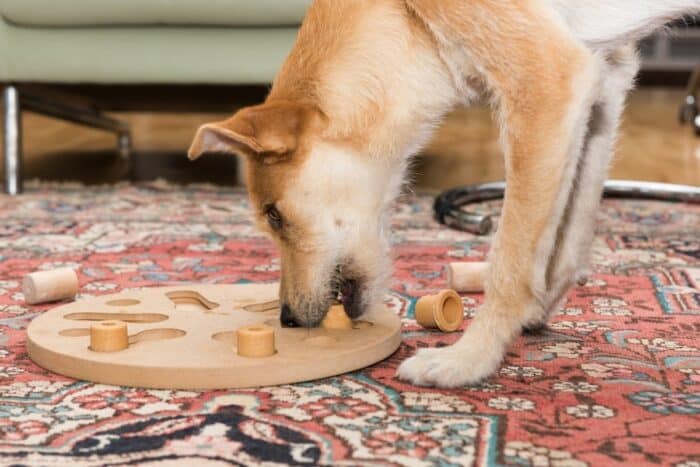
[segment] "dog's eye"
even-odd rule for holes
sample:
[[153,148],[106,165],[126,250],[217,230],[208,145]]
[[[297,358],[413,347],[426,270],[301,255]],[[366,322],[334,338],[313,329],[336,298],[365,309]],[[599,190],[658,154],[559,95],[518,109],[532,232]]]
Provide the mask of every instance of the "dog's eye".
[[282,218],[276,206],[272,204],[265,207],[265,214],[267,218],[269,225],[275,230],[280,230],[282,227]]

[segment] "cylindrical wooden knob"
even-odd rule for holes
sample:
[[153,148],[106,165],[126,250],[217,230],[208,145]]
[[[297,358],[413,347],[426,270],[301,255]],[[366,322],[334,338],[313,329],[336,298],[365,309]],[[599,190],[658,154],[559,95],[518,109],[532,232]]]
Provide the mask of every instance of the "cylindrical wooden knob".
[[328,312],[320,325],[325,329],[342,330],[352,329],[353,324],[351,319],[347,315],[342,304],[337,304],[330,307]]
[[433,295],[421,297],[416,304],[415,311],[416,321],[422,326],[428,328],[434,328],[436,327],[445,332],[451,332],[460,328],[464,318],[463,309],[463,305],[460,297],[454,290],[448,289]]
[[484,277],[488,267],[488,262],[462,262],[460,263],[450,263],[447,267],[447,282],[448,286],[458,292],[473,293],[484,292]]
[[115,352],[128,348],[129,343],[127,325],[124,321],[110,320],[93,324],[90,328],[90,349],[97,352]]
[[237,329],[237,349],[238,355],[245,357],[258,358],[271,356],[275,354],[275,344],[274,331],[272,327],[265,325],[253,325]]
[[55,269],[57,270],[34,272],[24,277],[23,284],[23,293],[28,304],[37,304],[67,299],[73,299],[78,292],[79,286],[77,275],[75,271],[69,268]]

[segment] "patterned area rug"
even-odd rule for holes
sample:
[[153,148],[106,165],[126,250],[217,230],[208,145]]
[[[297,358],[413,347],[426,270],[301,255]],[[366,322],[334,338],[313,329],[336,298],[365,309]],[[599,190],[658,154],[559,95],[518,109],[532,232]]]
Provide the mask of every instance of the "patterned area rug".
[[[276,281],[279,261],[272,245],[252,229],[243,192],[201,186],[184,188],[157,183],[144,185],[89,188],[32,184],[27,194],[15,199],[0,197],[0,411],[0,464],[31,465],[289,465],[519,465],[523,466],[648,465],[700,466],[700,207],[656,202],[606,201],[601,213],[594,255],[594,274],[587,285],[573,289],[545,332],[521,337],[509,352],[500,373],[478,387],[438,390],[412,387],[394,378],[395,367],[418,347],[448,345],[459,337],[419,329],[412,318],[415,298],[444,287],[444,264],[456,260],[484,260],[489,240],[444,229],[431,220],[430,197],[410,196],[397,205],[393,219],[396,269],[394,285],[386,301],[404,320],[404,345],[388,360],[359,372],[314,382],[253,390],[204,392],[144,390],[90,384],[51,374],[32,364],[25,351],[25,330],[30,320],[50,307],[24,305],[19,279],[28,272],[68,265],[78,269],[84,296],[112,293],[123,289],[190,282],[228,283]],[[471,317],[483,296],[466,294],[463,301]],[[488,202],[479,209],[497,214],[500,204]]]

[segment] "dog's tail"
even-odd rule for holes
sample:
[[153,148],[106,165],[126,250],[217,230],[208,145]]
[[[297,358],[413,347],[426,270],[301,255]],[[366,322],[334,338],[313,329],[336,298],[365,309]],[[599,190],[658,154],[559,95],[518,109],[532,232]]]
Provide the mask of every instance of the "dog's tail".
[[670,22],[688,15],[700,14],[700,0],[594,0],[582,1],[560,0],[548,0],[561,14],[579,39],[593,46],[608,48],[615,48],[620,45],[641,39]]

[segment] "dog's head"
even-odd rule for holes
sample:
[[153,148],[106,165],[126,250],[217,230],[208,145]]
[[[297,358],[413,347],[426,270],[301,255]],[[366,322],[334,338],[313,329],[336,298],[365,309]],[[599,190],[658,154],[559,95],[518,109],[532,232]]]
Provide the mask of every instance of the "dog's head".
[[281,255],[281,318],[284,325],[317,326],[334,300],[340,299],[351,317],[356,318],[380,302],[389,274],[388,243],[385,233],[385,211],[398,187],[390,187],[396,177],[388,163],[365,156],[352,141],[341,141],[324,136],[326,120],[322,113],[313,107],[285,101],[278,101],[243,109],[226,121],[207,124],[200,127],[189,151],[189,158],[194,159],[206,152],[227,152],[247,158],[247,180],[252,209],[258,224],[279,247]]

